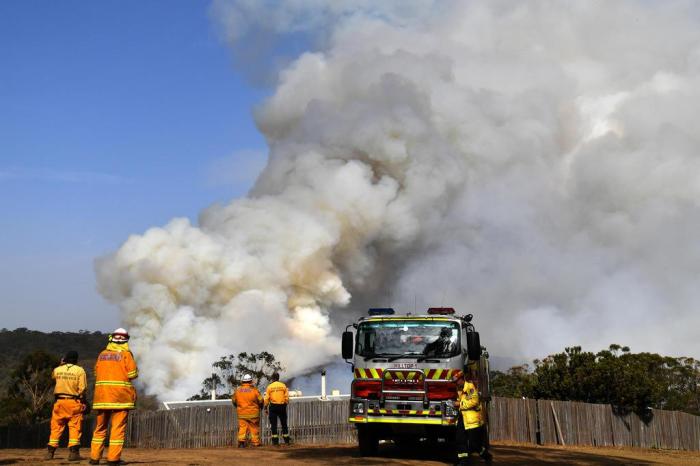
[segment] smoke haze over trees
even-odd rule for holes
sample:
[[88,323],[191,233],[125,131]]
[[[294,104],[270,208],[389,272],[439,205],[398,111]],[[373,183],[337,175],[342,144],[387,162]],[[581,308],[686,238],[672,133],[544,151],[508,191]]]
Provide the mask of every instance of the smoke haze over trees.
[[256,123],[269,145],[268,163],[248,197],[203,209],[196,226],[182,217],[127,239],[119,250],[98,260],[96,270],[101,294],[120,307],[149,391],[163,398],[183,399],[197,391],[213,360],[223,354],[269,350],[296,376],[338,357],[340,330],[366,307],[392,305],[400,312],[414,312],[432,305],[449,305],[473,315],[492,354],[535,357],[575,343],[601,349],[610,341],[625,341],[637,348],[667,354],[698,354],[700,346],[696,333],[700,292],[696,282],[700,260],[700,157],[700,8],[693,2],[344,1],[254,2],[220,0],[210,10],[235,53],[266,43],[278,44],[302,34],[310,48],[283,67],[271,96],[255,110]]

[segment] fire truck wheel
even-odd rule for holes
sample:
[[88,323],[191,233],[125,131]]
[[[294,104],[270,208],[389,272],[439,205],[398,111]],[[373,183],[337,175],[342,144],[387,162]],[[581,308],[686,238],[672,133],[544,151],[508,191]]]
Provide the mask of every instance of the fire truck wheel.
[[408,435],[404,436],[394,437],[394,442],[399,449],[405,450],[409,450],[414,449],[418,447],[420,438],[417,436],[409,436]]
[[361,456],[371,456],[376,455],[378,447],[378,438],[376,434],[373,429],[368,426],[358,425],[358,438],[359,448]]

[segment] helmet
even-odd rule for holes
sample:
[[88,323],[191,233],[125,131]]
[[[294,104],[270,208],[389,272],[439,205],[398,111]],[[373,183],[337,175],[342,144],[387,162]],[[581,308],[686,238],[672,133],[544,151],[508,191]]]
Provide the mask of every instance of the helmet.
[[248,383],[252,382],[252,376],[249,374],[245,374],[244,376],[243,374],[242,381],[244,383]]
[[128,341],[130,337],[129,336],[128,332],[123,328],[118,328],[114,330],[110,336],[110,341],[117,343],[123,343]]

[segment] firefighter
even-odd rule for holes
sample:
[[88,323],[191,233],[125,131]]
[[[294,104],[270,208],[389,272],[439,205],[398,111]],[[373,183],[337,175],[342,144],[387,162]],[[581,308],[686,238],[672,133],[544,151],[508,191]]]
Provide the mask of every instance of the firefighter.
[[109,446],[107,456],[107,465],[119,465],[124,442],[127,419],[129,411],[135,408],[136,392],[131,381],[138,376],[138,369],[128,345],[129,335],[125,329],[119,328],[109,335],[107,348],[99,354],[95,367],[95,385],[93,407],[97,413],[95,428],[92,439],[90,464],[98,464],[103,454],[109,426]]
[[252,383],[252,376],[246,373],[242,378],[242,385],[236,389],[232,397],[232,403],[236,407],[239,426],[238,429],[238,448],[245,448],[248,435],[250,432],[251,444],[256,447],[260,445],[259,427],[260,425],[260,410],[263,404],[263,398],[259,391]]
[[50,425],[51,429],[45,459],[49,460],[53,458],[61,436],[67,424],[69,432],[68,444],[69,448],[68,461],[78,461],[82,459],[79,454],[83,414],[88,409],[85,402],[86,374],[83,368],[77,365],[79,354],[75,351],[68,351],[61,361],[60,365],[53,370],[52,377],[56,382],[54,390],[55,402],[53,406],[51,421]]
[[448,327],[443,327],[440,331],[439,337],[432,342],[427,344],[423,351],[424,355],[436,357],[445,357],[453,354],[456,349],[456,341],[452,339],[452,330]]
[[476,385],[478,375],[475,362],[468,365],[468,377],[467,381],[462,374],[457,377],[457,405],[459,409],[458,423],[456,430],[457,464],[462,465],[471,464],[477,454],[490,464],[493,456],[488,452],[487,447],[483,408]]
[[287,406],[289,402],[289,392],[287,386],[283,383],[279,381],[279,373],[276,372],[271,375],[272,383],[267,386],[264,398],[264,404],[268,411],[272,435],[272,442],[275,446],[279,444],[278,428],[278,418],[282,427],[282,436],[285,444],[290,444],[287,421]]

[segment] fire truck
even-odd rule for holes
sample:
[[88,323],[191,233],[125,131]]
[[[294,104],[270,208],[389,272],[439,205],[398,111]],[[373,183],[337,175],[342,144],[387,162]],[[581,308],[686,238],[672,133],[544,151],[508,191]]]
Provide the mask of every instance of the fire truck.
[[434,307],[419,315],[397,315],[392,308],[370,308],[368,315],[347,326],[342,338],[342,356],[352,367],[354,378],[352,382],[348,421],[356,425],[360,452],[364,456],[375,455],[380,440],[391,440],[398,444],[413,444],[421,440],[451,442],[455,435],[454,431],[459,413],[454,403],[457,396],[456,378],[468,367],[478,369],[477,387],[486,413],[490,399],[488,353],[481,347],[479,335],[472,323],[472,315],[456,316],[454,308]]

